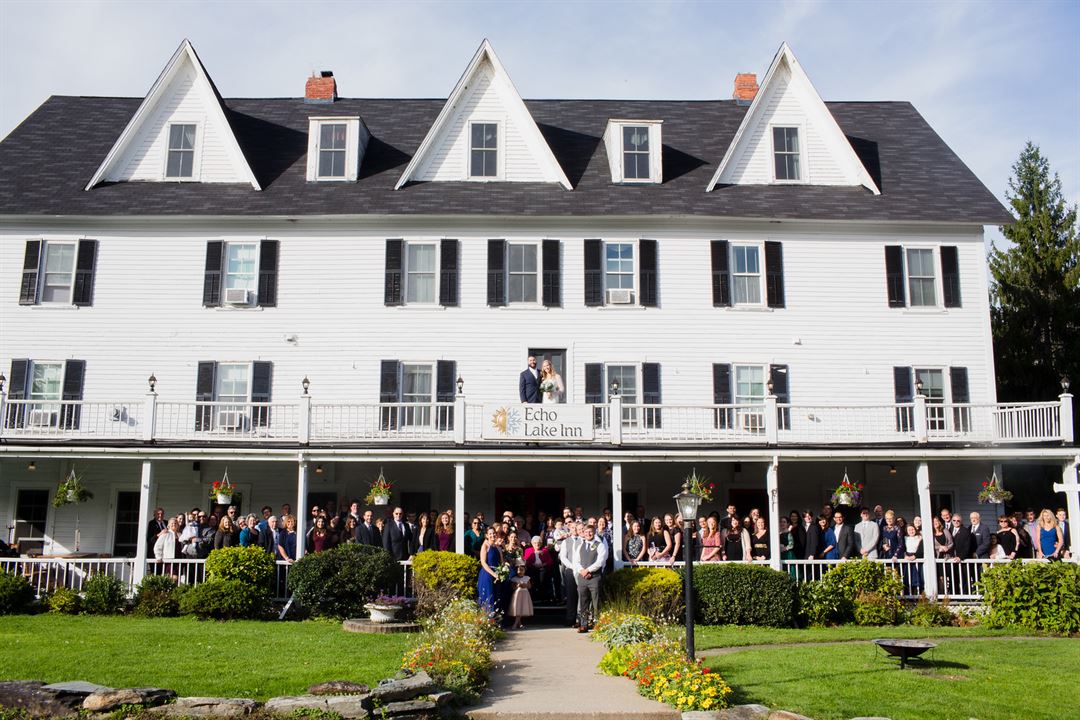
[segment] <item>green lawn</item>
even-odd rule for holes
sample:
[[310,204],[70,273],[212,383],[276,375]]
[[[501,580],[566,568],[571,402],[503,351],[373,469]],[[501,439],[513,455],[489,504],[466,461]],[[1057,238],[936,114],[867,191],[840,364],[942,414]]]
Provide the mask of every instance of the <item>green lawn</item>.
[[188,618],[141,619],[132,617],[38,616],[0,616],[0,680],[35,679],[49,682],[83,680],[114,687],[153,686],[174,689],[180,696],[233,696],[264,700],[275,695],[303,693],[312,683],[342,679],[372,684],[398,671],[401,658],[414,636],[405,634],[373,635],[344,632],[339,623],[316,621],[294,622],[235,621],[224,623],[202,622]]
[[997,637],[1035,635],[1021,628],[991,629],[982,626],[929,628],[907,625],[888,627],[864,627],[852,625],[836,627],[800,629],[741,626],[696,626],[695,645],[697,650],[754,645],[829,642],[883,638],[925,639],[963,637]]
[[735,690],[732,704],[757,703],[793,711],[820,720],[883,715],[894,720],[996,720],[1006,718],[1053,718],[1069,716],[1078,699],[1075,675],[1066,669],[1080,667],[1080,643],[1073,639],[975,641],[958,638],[940,640],[929,657],[933,664],[923,663],[900,670],[896,661],[868,642],[833,646],[787,647],[742,650],[705,659],[707,664],[722,675]]

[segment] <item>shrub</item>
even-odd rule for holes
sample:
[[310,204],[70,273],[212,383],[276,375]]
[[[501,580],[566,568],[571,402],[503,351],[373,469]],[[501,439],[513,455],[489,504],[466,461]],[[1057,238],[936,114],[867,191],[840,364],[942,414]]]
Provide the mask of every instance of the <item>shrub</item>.
[[453,693],[458,702],[470,702],[480,696],[492,667],[491,655],[495,642],[503,635],[497,624],[471,600],[460,599],[451,602],[438,613],[427,620],[414,648],[405,654],[402,663],[403,669],[411,671],[425,670],[440,686]]
[[910,624],[925,627],[944,627],[958,624],[958,617],[949,609],[947,601],[937,602],[930,602],[925,598],[921,598],[909,611],[907,619]]
[[668,568],[649,568],[628,567],[604,576],[602,596],[605,609],[640,613],[660,623],[678,621],[682,613],[682,578],[680,574]]
[[477,580],[480,570],[480,564],[476,558],[451,552],[425,551],[414,556],[412,568],[415,593],[417,600],[417,614],[423,617],[435,614],[452,601],[461,598],[475,601],[477,592]]
[[722,678],[700,662],[691,663],[685,657],[679,644],[673,641],[654,640],[611,649],[601,660],[599,667],[604,673],[629,677],[636,682],[639,694],[671,705],[682,711],[717,710],[726,707],[732,690]]
[[895,625],[902,614],[892,598],[876,593],[859,593],[854,602],[854,614],[856,623],[861,626],[872,626]]
[[66,588],[57,588],[47,599],[48,612],[58,614],[76,615],[80,613],[82,608],[82,599],[78,592],[74,590]]
[[0,571],[0,615],[23,613],[35,598],[34,590],[28,581],[22,576]]
[[269,585],[275,574],[275,562],[272,556],[265,552],[261,547],[255,545],[247,547],[234,546],[211,551],[205,562],[207,580],[237,580],[261,587]]
[[239,580],[223,580],[215,579],[199,584],[182,593],[179,602],[179,610],[181,614],[195,616],[200,619],[230,620],[235,619],[254,619],[262,616],[269,604],[269,594],[265,588],[255,586]]
[[1016,561],[986,569],[981,580],[984,602],[988,608],[985,620],[992,627],[1017,625],[1030,629],[1065,634],[1080,632],[1080,564],[1059,562],[1039,563],[1023,563]]
[[902,607],[899,597],[903,587],[899,574],[894,569],[871,560],[841,562],[825,573],[820,582],[805,583],[799,593],[801,615],[812,625],[850,622],[855,620],[856,598],[863,594],[875,594],[881,597],[880,602],[889,607],[893,617],[899,617]]
[[83,599],[82,606],[85,613],[97,615],[106,615],[119,613],[123,610],[126,603],[126,590],[124,584],[114,576],[102,573],[91,576],[83,585]]
[[179,603],[176,591],[177,585],[173,577],[158,575],[146,575],[137,588],[134,604],[134,614],[145,617],[169,617],[177,615],[179,611]]
[[614,612],[606,612],[601,614],[600,618],[596,624],[592,639],[603,643],[609,650],[628,645],[651,640],[657,637],[660,632],[659,628],[653,620],[643,615]]
[[695,565],[693,577],[696,603],[695,616],[699,622],[710,624],[732,624],[777,627],[791,627],[794,621],[796,590],[795,582],[789,574],[762,566],[737,563]]
[[308,554],[291,566],[288,578],[289,587],[295,599],[314,614],[338,618],[359,617],[365,614],[364,605],[382,592],[392,589],[400,580],[400,566],[385,549],[366,545],[345,544],[325,552]]

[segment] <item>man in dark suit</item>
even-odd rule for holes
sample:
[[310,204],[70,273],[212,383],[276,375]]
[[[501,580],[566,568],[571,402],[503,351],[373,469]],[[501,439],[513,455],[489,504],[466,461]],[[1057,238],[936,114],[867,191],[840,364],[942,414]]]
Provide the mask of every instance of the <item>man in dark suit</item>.
[[159,534],[168,527],[165,517],[164,509],[158,506],[155,510],[153,519],[148,523],[147,532],[147,546],[149,550],[149,554],[153,554],[153,548]]
[[527,361],[529,366],[519,375],[519,398],[520,402],[533,404],[542,402],[539,387],[538,371],[536,367],[536,360],[535,356],[530,355]]
[[836,538],[836,549],[839,554],[840,559],[848,559],[854,557],[856,553],[855,549],[854,534],[852,528],[846,525],[843,513],[839,511],[835,511],[833,517],[835,524],[834,531]]
[[373,521],[373,514],[371,510],[365,510],[360,521],[355,528],[354,538],[357,543],[367,545],[378,547],[382,547],[382,540]]
[[954,547],[954,556],[959,559],[967,559],[972,557],[973,545],[973,541],[970,529],[963,525],[961,516],[958,513],[951,516],[951,530]]
[[382,538],[382,545],[392,556],[396,561],[404,561],[409,559],[413,539],[413,535],[409,524],[405,522],[403,510],[399,507],[394,507],[392,519],[385,523]]
[[266,520],[267,525],[266,528],[259,531],[258,542],[261,547],[276,560],[278,559],[278,547],[280,541],[277,516],[271,514]]
[[981,524],[981,516],[977,511],[970,514],[971,525],[969,530],[975,545],[974,553],[974,557],[980,559],[988,559],[990,548],[990,533],[988,528]]
[[800,556],[803,559],[815,559],[820,552],[824,548],[823,541],[822,532],[816,518],[811,511],[807,510],[803,512],[803,519],[799,526],[805,530],[804,555]]

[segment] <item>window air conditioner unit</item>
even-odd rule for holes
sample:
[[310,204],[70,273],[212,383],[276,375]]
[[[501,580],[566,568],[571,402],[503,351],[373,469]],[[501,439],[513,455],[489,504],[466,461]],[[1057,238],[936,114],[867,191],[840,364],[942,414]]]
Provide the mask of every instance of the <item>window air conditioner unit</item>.
[[56,425],[56,414],[48,410],[42,409],[31,409],[29,416],[28,425],[36,427],[50,427]]
[[245,417],[244,412],[233,410],[228,410],[218,412],[217,424],[217,428],[221,430],[239,430],[243,428]]
[[225,291],[225,300],[226,304],[235,305],[247,305],[249,302],[249,293],[247,289],[243,288],[227,288]]
[[628,289],[607,289],[607,303],[615,305],[618,304],[628,304],[632,303],[632,290]]
[[752,433],[759,433],[764,431],[764,417],[761,413],[753,412],[746,412],[741,415],[741,424],[744,431]]

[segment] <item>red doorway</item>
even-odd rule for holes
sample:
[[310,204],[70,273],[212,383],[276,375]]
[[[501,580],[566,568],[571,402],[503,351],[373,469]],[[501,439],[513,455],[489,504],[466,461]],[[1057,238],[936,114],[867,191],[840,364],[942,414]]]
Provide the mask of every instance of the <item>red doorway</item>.
[[565,499],[565,488],[496,488],[495,493],[495,510],[496,516],[501,518],[504,511],[509,510],[519,516],[536,518],[538,512],[544,512],[549,516],[561,517]]

